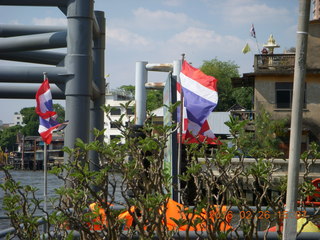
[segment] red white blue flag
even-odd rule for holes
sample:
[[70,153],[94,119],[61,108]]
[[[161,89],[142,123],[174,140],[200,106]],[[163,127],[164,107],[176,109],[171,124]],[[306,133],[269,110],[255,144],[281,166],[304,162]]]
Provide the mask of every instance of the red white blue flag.
[[[181,85],[177,83],[177,99],[179,102],[181,98],[180,93],[183,92],[183,112],[182,143],[197,143],[201,142],[211,144],[220,144],[213,132],[210,129],[207,119],[209,115],[214,109],[218,102],[217,81],[214,77],[206,75],[203,72],[184,61],[182,65],[182,69],[180,73],[180,77]],[[178,121],[179,119],[180,114],[178,112]]]
[[253,23],[250,29],[250,33],[253,38],[256,38],[256,34],[255,29]]
[[52,139],[52,133],[54,130],[58,130],[58,128],[62,127],[63,124],[61,124],[56,121],[57,115],[53,108],[52,96],[48,79],[46,78],[41,85],[38,90],[36,94],[36,101],[37,105],[36,108],[36,112],[39,116],[39,122],[40,122],[38,131],[42,138],[45,143],[50,144]]

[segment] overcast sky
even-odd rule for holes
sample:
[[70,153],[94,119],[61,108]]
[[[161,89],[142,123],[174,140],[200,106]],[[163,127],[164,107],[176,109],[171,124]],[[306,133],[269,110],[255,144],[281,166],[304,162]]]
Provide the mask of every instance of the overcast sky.
[[[134,85],[135,71],[135,62],[140,61],[146,61],[150,63],[170,63],[181,58],[182,53],[186,53],[186,59],[196,67],[200,67],[204,60],[210,60],[216,58],[222,61],[232,61],[239,66],[239,74],[253,71],[253,57],[272,34],[277,42],[281,47],[274,52],[282,54],[284,50],[295,46],[299,4],[299,0],[180,0],[95,0],[95,10],[104,11],[106,16],[107,26],[107,39],[105,71],[111,90],[123,85]],[[58,8],[0,6],[0,24],[51,25],[66,25],[66,18]],[[18,112],[24,107],[35,106],[35,100],[18,100],[0,99],[0,120],[6,123],[12,122],[14,112]],[[149,81],[165,81],[166,73],[149,73]],[[17,67],[24,64],[7,61],[0,61],[1,65]],[[246,54],[241,51],[247,42],[250,46],[252,51]],[[254,24],[256,35],[256,40],[250,36],[250,27]],[[63,101],[54,101],[54,103],[63,103]]]

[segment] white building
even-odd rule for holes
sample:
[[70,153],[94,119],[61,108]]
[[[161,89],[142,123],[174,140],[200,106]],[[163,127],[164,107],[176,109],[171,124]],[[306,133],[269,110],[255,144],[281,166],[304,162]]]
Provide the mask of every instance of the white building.
[[[112,139],[117,137],[121,137],[121,132],[117,127],[116,121],[120,119],[121,114],[126,114],[122,120],[122,124],[124,124],[124,125],[129,121],[133,121],[134,119],[134,102],[132,94],[128,93],[129,92],[117,91],[111,91],[113,92],[106,93],[106,101],[105,105],[107,106],[109,105],[113,108],[110,113],[110,120],[106,115],[105,117],[105,121],[104,126],[106,130],[105,133],[105,142],[109,143]],[[130,104],[130,108],[126,110],[121,104],[125,104],[129,102],[131,99],[132,101]],[[124,139],[122,139],[122,144],[124,141]]]
[[18,125],[25,126],[25,124],[23,124],[23,119],[22,115],[18,112],[15,112],[13,118],[13,123],[10,124],[10,126],[14,126]]

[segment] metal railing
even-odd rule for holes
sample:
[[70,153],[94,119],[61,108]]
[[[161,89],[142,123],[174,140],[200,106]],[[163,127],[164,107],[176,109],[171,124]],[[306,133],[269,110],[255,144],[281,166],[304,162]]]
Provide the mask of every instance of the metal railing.
[[296,54],[258,54],[260,55],[255,55],[254,62],[254,71],[257,72],[261,72],[280,71],[291,71],[294,69],[295,55]]
[[[178,231],[171,237],[174,239],[188,239],[192,240],[201,238],[207,238],[208,236],[207,232],[203,231],[187,231],[189,232],[183,231]],[[298,234],[296,239],[301,240],[309,239],[312,240],[320,240],[320,232],[302,232]],[[257,239],[261,239],[278,240],[279,237],[277,232],[270,232],[262,231],[259,228],[257,234]],[[227,234],[227,239],[246,239],[242,231],[232,231]],[[0,239],[4,239],[7,234],[13,234],[16,230],[12,227],[8,228],[0,231]],[[315,214],[316,209],[312,207],[307,207],[302,210],[305,210],[307,215]],[[68,230],[67,232],[71,233],[74,239],[80,239],[80,232],[72,230]],[[240,213],[239,207],[233,206],[227,210],[233,213]],[[42,215],[44,217],[38,220],[38,227],[46,223],[46,218]],[[273,211],[268,207],[264,206],[259,210],[264,211],[269,211],[272,215]],[[120,239],[128,239],[126,236],[126,231],[123,231],[123,237],[120,236]],[[118,206],[112,207],[116,210],[120,210],[124,207]],[[254,205],[249,208],[253,211],[257,211],[257,209]],[[47,239],[50,234],[44,234],[42,239]],[[8,219],[8,216],[0,216],[0,219]],[[135,235],[132,239],[140,239],[139,235]],[[153,239],[158,239],[156,235]],[[23,227],[23,224],[20,225]],[[297,209],[300,210],[300,208]]]

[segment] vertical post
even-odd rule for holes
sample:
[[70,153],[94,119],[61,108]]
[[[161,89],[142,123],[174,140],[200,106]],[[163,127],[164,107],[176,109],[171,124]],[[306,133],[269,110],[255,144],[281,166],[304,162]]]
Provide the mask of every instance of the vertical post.
[[[46,215],[47,209],[47,156],[48,158],[47,151],[47,145],[44,141],[44,157],[43,162],[44,178],[44,204],[43,208]],[[44,223],[43,228],[43,232],[46,233],[47,233],[48,229],[48,227],[47,223]]]
[[22,139],[22,147],[21,152],[22,150],[21,163],[21,170],[24,170],[24,159],[25,161],[24,156],[24,149],[25,145],[24,147],[25,143],[25,137],[23,134]]
[[37,148],[36,147],[36,138],[34,141],[34,160],[33,163],[34,161],[33,167],[34,172],[37,168],[36,153]]
[[[104,12],[99,11],[95,11],[96,18],[99,26],[100,32],[99,36],[93,40],[93,80],[98,88],[100,92],[100,96],[94,100],[91,104],[90,115],[91,113],[90,122],[90,141],[94,141],[95,136],[93,134],[92,130],[95,128],[101,131],[104,127],[104,113],[100,106],[105,105],[105,90],[104,65],[105,36],[105,19]],[[90,171],[99,171],[99,160],[97,152],[91,150],[89,154],[90,162]],[[102,142],[104,141],[104,136],[99,136],[99,141]]]
[[[67,55],[65,59],[65,65],[69,73],[73,73],[75,75],[70,76],[65,86],[66,106],[66,117],[69,121],[68,127],[65,131],[65,145],[73,149],[76,138],[80,138],[83,142],[88,142],[89,138],[90,103],[90,99],[92,92],[92,52],[93,20],[93,1],[69,0],[67,8],[67,21],[68,25],[67,44]],[[69,162],[69,157],[67,153],[65,153],[64,158],[65,162]]]
[[[182,105],[181,103],[180,112],[180,117],[181,125],[179,129],[179,135],[177,134],[173,137],[172,142],[173,140],[173,147],[179,151],[175,150],[175,154],[177,152],[173,158],[173,165],[172,172],[173,180],[173,184],[177,186],[177,190],[173,190],[173,199],[178,202],[180,203],[181,202],[180,195],[180,191],[181,189],[179,177],[178,177],[181,173],[181,165],[182,145],[181,141],[182,127]],[[175,60],[173,63],[173,74],[176,78],[176,80],[175,84],[177,84],[177,82],[180,82],[180,78],[181,66],[182,62],[179,60]],[[177,136],[181,137],[180,138],[179,144],[177,144]],[[173,89],[175,90],[175,95],[176,97],[176,92],[177,90],[176,85]],[[182,99],[182,91],[180,95]],[[175,103],[177,100],[177,98],[175,98]],[[175,116],[175,121],[177,118],[177,116]],[[171,153],[174,154],[174,152]]]
[[145,83],[146,83],[148,79],[147,70],[146,68],[147,62],[142,61],[140,62],[136,62],[136,66],[135,85],[135,101],[136,105],[135,116],[135,124],[139,126],[143,126],[144,122],[146,119],[146,92]]
[[310,0],[300,0],[299,14],[297,36],[297,42],[295,60],[294,80],[291,119],[291,126],[290,141],[289,154],[288,177],[286,201],[286,205],[285,209],[288,213],[288,217],[284,219],[284,224],[283,239],[286,240],[296,239],[297,229],[296,231],[297,221],[295,217],[297,208],[297,199],[299,174],[300,156],[301,149],[302,113],[304,94],[306,67],[307,39],[308,41],[308,25],[310,10]]

